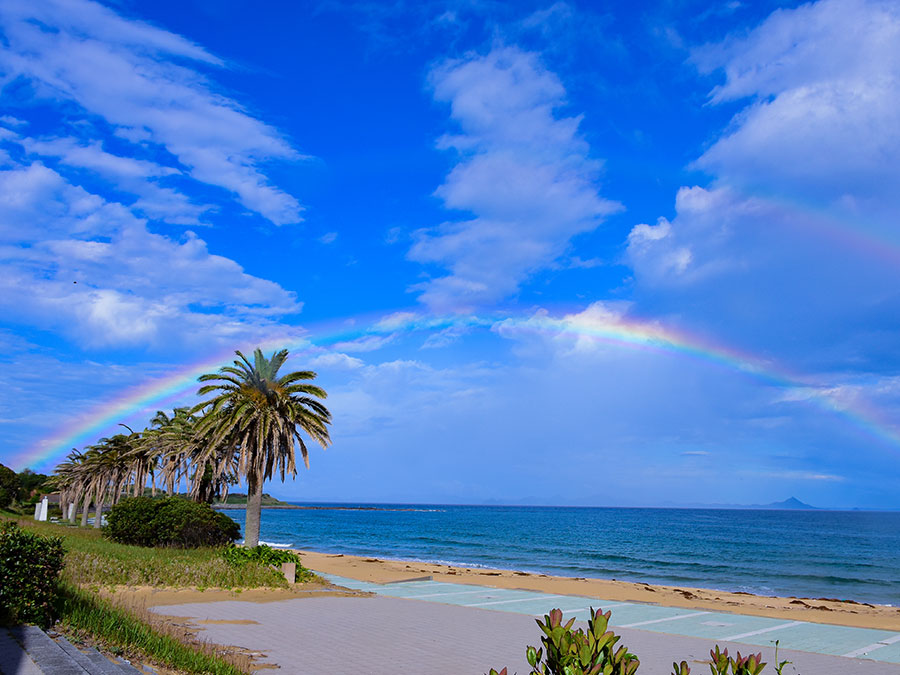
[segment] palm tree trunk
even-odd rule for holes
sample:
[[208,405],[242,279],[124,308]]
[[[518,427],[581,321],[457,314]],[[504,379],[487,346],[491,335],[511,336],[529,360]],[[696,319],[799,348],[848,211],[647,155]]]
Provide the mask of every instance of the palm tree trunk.
[[71,514],[67,513],[66,512],[65,516],[69,523],[74,524],[76,523],[77,506],[80,496],[77,492],[73,492],[71,499],[72,505]]
[[89,488],[85,490],[85,492],[82,512],[81,519],[81,527],[87,527],[88,523],[89,508],[91,501],[91,492]]
[[95,519],[94,528],[101,529],[102,521],[102,510],[104,499],[104,490],[100,487],[97,492],[97,497],[95,505]]
[[248,493],[245,522],[246,521],[244,546],[252,548],[258,546],[259,542],[262,490],[262,485],[263,481],[248,477]]

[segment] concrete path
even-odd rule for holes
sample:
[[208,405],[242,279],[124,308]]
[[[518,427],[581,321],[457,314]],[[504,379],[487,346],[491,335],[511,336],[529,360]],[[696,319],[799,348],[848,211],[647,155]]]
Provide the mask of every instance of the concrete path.
[[[479,675],[507,665],[510,673],[528,674],[529,670],[524,656],[526,644],[539,645],[540,632],[531,616],[482,607],[472,607],[434,602],[426,598],[410,599],[383,597],[326,597],[259,603],[232,601],[154,607],[157,613],[217,622],[201,624],[203,637],[214,643],[238,646],[267,654],[266,662],[279,665],[282,673],[294,675]],[[674,635],[637,628],[618,628],[623,643],[641,657],[640,675],[670,675],[673,660],[688,660],[696,674],[709,672],[704,663],[715,639]],[[900,665],[829,655],[782,650],[779,656],[795,662],[784,673],[814,675],[900,675]],[[760,651],[760,646],[717,640],[720,646],[745,653]],[[772,648],[763,648],[765,660],[772,661]]]
[[19,644],[9,633],[6,629],[0,627],[0,674],[5,675],[43,675],[42,672]]
[[144,675],[141,671],[120,659],[112,661],[95,649],[91,648],[83,651],[77,648],[60,635],[52,638],[38,627],[25,625],[8,628],[0,628],[0,675]]
[[900,633],[890,631],[847,627],[724,612],[704,611],[642,603],[626,603],[586,597],[552,595],[531,591],[494,588],[446,582],[418,581],[388,584],[376,584],[330,575],[323,575],[334,583],[350,588],[392,597],[416,599],[468,607],[475,607],[540,617],[554,607],[559,608],[567,615],[586,621],[591,607],[612,611],[611,624],[617,628],[641,628],[645,630],[705,639],[711,642],[738,641],[760,647],[774,646],[776,638],[782,646],[802,651],[857,658],[863,658],[900,664]]

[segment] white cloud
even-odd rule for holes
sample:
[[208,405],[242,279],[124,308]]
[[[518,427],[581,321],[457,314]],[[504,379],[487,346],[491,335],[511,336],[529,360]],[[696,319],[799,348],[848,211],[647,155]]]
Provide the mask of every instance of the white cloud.
[[460,134],[443,136],[438,147],[458,152],[460,159],[436,192],[447,208],[469,213],[473,216],[416,232],[409,256],[412,260],[447,267],[451,273],[417,285],[422,301],[437,309],[459,310],[498,300],[513,293],[532,273],[552,265],[565,251],[573,236],[596,229],[603,217],[619,209],[619,205],[598,196],[596,182],[601,163],[591,158],[587,144],[578,132],[579,118],[560,116],[556,111],[565,105],[565,91],[557,76],[543,68],[536,55],[510,47],[497,47],[485,56],[473,55],[438,66],[430,75],[436,101],[449,103],[452,120],[459,126]]
[[900,174],[884,168],[900,164],[900,5],[876,0],[823,0],[790,10],[778,10],[752,32],[697,51],[693,58],[703,71],[724,70],[725,82],[711,91],[712,103],[749,99],[729,130],[698,159],[696,165],[717,175],[719,181],[803,199],[846,212],[849,217],[867,216],[868,222],[855,223],[856,227],[871,228],[880,233],[894,232],[894,213],[900,205]]
[[319,242],[326,245],[334,243],[338,236],[338,232],[328,232],[318,238]]
[[353,352],[367,352],[379,350],[394,340],[396,336],[394,333],[387,335],[367,335],[349,340],[336,343],[333,348],[340,351]]
[[866,0],[823,1],[777,11],[753,30],[695,51],[693,59],[706,72],[724,72],[724,81],[710,92],[710,102],[741,101],[746,105],[694,164],[712,174],[710,185],[679,188],[672,219],[660,218],[656,225],[637,224],[629,235],[626,259],[634,269],[634,297],[639,306],[648,306],[725,341],[807,369],[894,369],[900,356],[888,337],[896,328],[900,297],[884,291],[900,283],[896,261],[900,242],[897,217],[900,212],[900,126],[900,5]]
[[[110,125],[116,135],[140,148],[162,148],[177,159],[179,169],[192,179],[229,190],[243,206],[277,224],[299,222],[302,208],[294,197],[271,185],[260,166],[270,160],[295,160],[301,156],[274,129],[247,113],[237,102],[217,92],[199,71],[186,64],[220,67],[223,61],[181,37],[139,21],[126,19],[91,0],[49,0],[37,3],[26,0],[7,0],[0,7],[5,40],[0,52],[1,86],[19,78],[32,82],[38,99],[80,106],[89,125],[95,115]],[[138,207],[151,217],[177,218],[177,194],[172,190],[144,196]],[[93,158],[81,157],[95,162],[102,158],[107,164],[93,168],[121,172],[138,168],[100,156],[94,147]],[[183,200],[184,219],[196,218],[196,208]]]
[[113,154],[105,151],[98,141],[81,144],[70,138],[59,138],[35,140],[25,138],[21,143],[29,152],[44,158],[57,159],[61,164],[79,169],[87,169],[112,182],[119,189],[140,196],[130,207],[148,218],[161,220],[175,224],[192,225],[200,224],[202,215],[211,209],[211,205],[196,205],[183,193],[172,188],[159,185],[158,179],[181,174],[179,170],[152,162]]
[[342,369],[349,370],[355,370],[363,367],[365,364],[362,360],[339,352],[326,352],[315,357],[309,360],[309,365],[314,368]]
[[437,349],[446,347],[456,342],[462,337],[470,332],[470,329],[464,326],[450,326],[441,330],[429,334],[426,338],[422,345],[422,349]]
[[145,223],[124,207],[68,183],[58,173],[37,163],[0,172],[0,264],[5,272],[0,279],[0,306],[11,320],[63,332],[88,346],[116,346],[187,342],[235,342],[258,333],[280,315],[298,312],[301,307],[294,295],[272,282],[248,275],[235,261],[209,253],[205,243],[190,231],[179,242],[147,230]]
[[374,325],[374,329],[380,331],[394,331],[399,330],[411,324],[424,318],[422,314],[406,311],[395,312],[382,318]]

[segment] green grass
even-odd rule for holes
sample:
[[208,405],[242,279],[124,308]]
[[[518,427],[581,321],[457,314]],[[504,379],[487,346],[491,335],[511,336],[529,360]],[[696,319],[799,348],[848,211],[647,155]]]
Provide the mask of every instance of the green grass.
[[126,585],[164,587],[245,588],[265,587],[286,589],[287,583],[279,571],[269,566],[253,563],[237,567],[227,564],[217,549],[171,549],[149,548],[120,544],[104,539],[99,530],[36,521],[8,514],[1,514],[16,519],[22,528],[44,535],[61,536],[66,550],[65,567],[61,575],[65,581],[81,586],[109,586]]
[[137,654],[184,673],[199,673],[215,675],[243,675],[248,672],[249,660],[244,657],[244,667],[240,668],[215,655],[212,645],[196,644],[183,644],[184,635],[178,637],[164,633],[164,627],[151,625],[148,620],[142,620],[130,612],[117,607],[93,594],[64,583],[61,588],[60,610],[61,618],[57,627],[70,636],[90,636],[91,640],[100,643],[107,649],[117,653],[133,656]]
[[[237,566],[228,564],[217,549],[176,549],[146,548],[121,544],[104,539],[98,529],[35,521],[27,514],[0,511],[0,517],[17,521],[22,528],[46,536],[60,536],[66,549],[65,566],[60,577],[59,621],[56,628],[69,637],[97,642],[113,653],[138,656],[182,673],[209,673],[215,675],[239,675],[250,671],[249,657],[233,653],[220,657],[213,646],[196,641],[188,631],[168,624],[142,607],[126,607],[123,600],[102,599],[97,592],[100,587],[131,586],[218,588],[287,588],[287,583],[280,571],[253,561]],[[314,576],[309,580],[321,580]]]

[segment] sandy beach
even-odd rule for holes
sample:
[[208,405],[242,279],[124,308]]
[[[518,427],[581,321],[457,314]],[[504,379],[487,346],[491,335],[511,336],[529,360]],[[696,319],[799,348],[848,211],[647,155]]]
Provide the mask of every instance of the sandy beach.
[[474,585],[529,590],[561,595],[577,595],[619,602],[651,603],[666,606],[721,611],[827,624],[900,631],[900,608],[823,598],[770,597],[686,587],[678,587],[598,579],[560,577],[507,570],[458,567],[412,561],[392,560],[298,550],[304,565],[314,571],[377,583],[387,583],[429,576],[435,580]]

